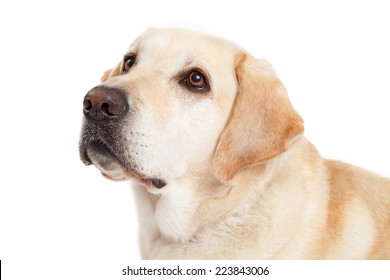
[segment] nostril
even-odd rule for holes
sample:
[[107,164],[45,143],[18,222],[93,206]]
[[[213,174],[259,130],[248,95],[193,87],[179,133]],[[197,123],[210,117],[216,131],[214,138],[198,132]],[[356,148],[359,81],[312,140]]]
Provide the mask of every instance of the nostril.
[[92,109],[92,104],[91,100],[86,98],[83,103],[84,110],[87,110],[88,111]]
[[101,106],[101,110],[105,115],[110,116],[115,116],[115,114],[111,113],[109,109],[110,109],[110,105],[107,103],[103,103]]

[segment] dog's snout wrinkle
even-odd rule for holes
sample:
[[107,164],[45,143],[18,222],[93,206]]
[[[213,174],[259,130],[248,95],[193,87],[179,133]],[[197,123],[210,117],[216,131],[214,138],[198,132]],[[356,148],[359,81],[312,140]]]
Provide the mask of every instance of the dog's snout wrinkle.
[[122,90],[103,86],[97,86],[89,91],[86,95],[83,102],[83,111],[85,116],[90,119],[98,121],[111,120],[119,117],[125,114],[125,112],[129,109],[129,105],[125,94]]

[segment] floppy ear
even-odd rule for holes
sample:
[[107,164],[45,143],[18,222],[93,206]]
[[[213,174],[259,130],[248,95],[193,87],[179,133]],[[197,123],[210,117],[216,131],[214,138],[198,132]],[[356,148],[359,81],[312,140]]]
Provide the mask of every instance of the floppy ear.
[[220,137],[214,156],[213,162],[217,178],[225,182],[233,178],[237,171],[245,167],[262,163],[286,151],[292,143],[292,139],[303,131],[303,122],[301,118],[293,108],[288,98],[287,93],[284,87],[277,77],[269,63],[263,60],[257,60],[246,55],[241,55],[236,58],[236,73],[238,81],[238,92],[236,98],[230,117],[226,126]]
[[110,78],[116,76],[118,76],[120,73],[121,63],[119,64],[115,67],[116,68],[110,69],[104,72],[103,76],[101,78],[101,83],[105,82],[106,81]]

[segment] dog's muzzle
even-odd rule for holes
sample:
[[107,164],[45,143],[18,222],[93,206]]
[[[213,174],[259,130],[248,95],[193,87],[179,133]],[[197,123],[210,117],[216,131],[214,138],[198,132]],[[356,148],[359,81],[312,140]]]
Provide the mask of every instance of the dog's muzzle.
[[99,163],[100,169],[109,167],[108,161],[116,161],[115,153],[109,147],[111,142],[113,142],[112,136],[116,130],[112,127],[116,127],[121,118],[126,114],[129,109],[129,105],[126,96],[125,92],[119,89],[102,86],[97,86],[89,91],[84,98],[83,105],[83,112],[85,117],[83,130],[80,142],[80,152],[81,160],[87,165]]
[[87,165],[93,164],[107,177],[114,180],[123,180],[133,178],[146,185],[151,185],[158,189],[163,188],[167,183],[163,180],[158,178],[150,177],[141,174],[137,165],[126,157],[126,143],[122,141],[123,132],[121,128],[125,122],[123,120],[128,114],[130,107],[125,92],[119,89],[102,86],[97,86],[89,91],[86,95],[83,102],[83,111],[85,118],[80,141],[80,157],[82,162]]

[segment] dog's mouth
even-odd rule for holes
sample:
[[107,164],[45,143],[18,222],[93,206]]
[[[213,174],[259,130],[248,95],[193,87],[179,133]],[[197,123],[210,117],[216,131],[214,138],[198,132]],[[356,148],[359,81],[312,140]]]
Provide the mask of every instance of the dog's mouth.
[[151,178],[145,175],[140,172],[138,167],[134,165],[128,163],[124,163],[106,144],[100,141],[92,141],[84,146],[81,151],[81,159],[84,164],[89,165],[95,165],[101,172],[106,178],[117,181],[133,179],[146,186],[152,186],[159,189],[163,188],[167,184],[164,180],[157,178]]
[[82,157],[82,161],[87,165],[91,165],[92,164],[96,166],[101,170],[108,171],[112,170],[116,168],[116,164],[120,164],[119,160],[109,148],[103,143],[98,141],[94,141],[86,145],[84,152],[84,157]]

